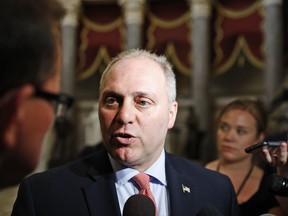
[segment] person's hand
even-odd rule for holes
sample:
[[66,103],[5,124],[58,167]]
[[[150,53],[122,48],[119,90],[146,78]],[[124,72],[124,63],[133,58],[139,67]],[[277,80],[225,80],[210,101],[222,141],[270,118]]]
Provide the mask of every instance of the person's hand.
[[279,147],[275,148],[273,146],[273,148],[265,146],[262,149],[262,154],[267,163],[271,164],[269,165],[280,166],[280,167],[286,164],[288,164],[288,159],[287,144],[286,142],[282,142]]

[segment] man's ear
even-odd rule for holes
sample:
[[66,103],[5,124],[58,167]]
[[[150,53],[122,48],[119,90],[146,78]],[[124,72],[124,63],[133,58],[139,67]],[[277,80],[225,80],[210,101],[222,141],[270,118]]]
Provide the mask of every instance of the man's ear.
[[174,125],[176,119],[178,107],[178,103],[175,101],[171,103],[170,107],[169,116],[169,120],[168,129],[171,129]]
[[0,119],[1,123],[1,127],[2,141],[4,145],[3,147],[6,148],[12,148],[16,145],[19,138],[17,135],[19,130],[19,126],[20,126],[19,122],[23,120],[23,115],[25,104],[30,100],[33,95],[34,91],[34,88],[29,83],[18,88],[9,94],[11,94],[1,106],[0,111],[1,109]]

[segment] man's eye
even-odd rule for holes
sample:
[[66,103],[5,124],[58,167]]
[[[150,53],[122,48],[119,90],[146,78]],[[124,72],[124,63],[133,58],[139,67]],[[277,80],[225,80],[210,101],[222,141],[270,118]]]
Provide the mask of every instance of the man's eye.
[[109,105],[113,105],[117,103],[117,100],[115,98],[111,97],[107,97],[105,101],[106,104]]
[[137,102],[138,104],[139,105],[142,107],[148,107],[151,103],[145,100],[140,100]]

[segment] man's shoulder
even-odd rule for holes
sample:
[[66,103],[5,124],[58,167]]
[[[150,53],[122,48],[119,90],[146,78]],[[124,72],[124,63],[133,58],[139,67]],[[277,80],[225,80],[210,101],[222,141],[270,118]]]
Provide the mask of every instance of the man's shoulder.
[[35,173],[31,175],[26,178],[26,181],[33,182],[40,182],[38,181],[45,182],[45,181],[50,182],[54,180],[52,179],[58,179],[58,181],[61,181],[65,176],[69,177],[67,176],[71,177],[71,175],[77,176],[84,170],[81,170],[81,167],[85,167],[83,159],[78,159],[74,161],[72,161],[63,165],[47,169],[47,170],[40,172]]
[[52,168],[42,172],[33,174],[25,179],[31,182],[50,182],[55,180],[59,182],[63,179],[69,179],[68,183],[69,182],[76,181],[86,181],[90,176],[107,173],[112,169],[107,155],[105,155],[105,152],[96,152],[91,155],[70,161],[70,162],[60,166]]
[[166,155],[167,159],[167,163],[168,165],[173,167],[178,172],[184,175],[196,177],[202,177],[205,179],[207,178],[220,179],[221,182],[225,177],[227,180],[227,176],[224,175],[215,171],[210,170],[206,168],[199,163],[193,161],[179,156],[167,153]]
[[166,153],[166,157],[168,164],[170,164],[175,168],[178,170],[198,170],[200,171],[205,170],[201,164],[186,158],[176,155],[170,153]]

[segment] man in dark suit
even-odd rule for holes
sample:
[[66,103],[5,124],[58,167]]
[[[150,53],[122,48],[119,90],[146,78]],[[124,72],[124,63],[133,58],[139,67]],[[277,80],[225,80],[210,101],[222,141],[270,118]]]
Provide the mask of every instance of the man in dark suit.
[[218,173],[207,170],[185,159],[166,153],[164,148],[167,131],[174,126],[178,105],[176,101],[176,82],[174,73],[170,64],[164,56],[158,56],[145,50],[131,50],[122,53],[112,60],[103,73],[100,83],[99,116],[104,148],[87,157],[83,158],[64,166],[39,174],[34,175],[22,181],[12,215],[51,215],[56,216],[70,215],[105,215],[109,216],[116,215],[122,215],[125,202],[131,196],[139,192],[139,188],[133,177],[139,173],[146,173],[150,179],[150,187],[155,200],[158,215],[195,215],[207,205],[211,205],[224,215],[238,215],[238,207],[233,186],[228,178]]

